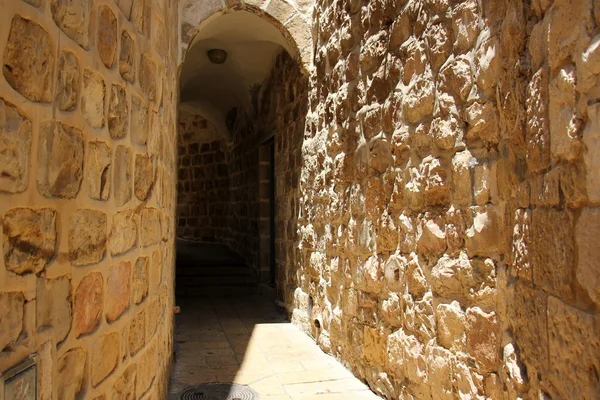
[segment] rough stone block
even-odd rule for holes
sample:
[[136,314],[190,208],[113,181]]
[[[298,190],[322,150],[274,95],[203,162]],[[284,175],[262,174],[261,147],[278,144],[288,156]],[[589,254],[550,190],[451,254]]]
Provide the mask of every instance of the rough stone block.
[[63,50],[60,56],[58,66],[58,73],[57,86],[56,101],[60,110],[63,111],[70,111],[74,110],[77,104],[80,88],[80,71],[79,62],[75,54],[70,51]]
[[134,191],[137,198],[142,201],[147,200],[150,196],[154,184],[155,174],[153,157],[148,155],[140,154],[136,154],[135,163],[134,186]]
[[466,114],[467,122],[469,126],[467,133],[467,140],[471,143],[480,141],[486,144],[494,144],[498,143],[499,137],[498,114],[495,103],[489,102],[483,103],[485,104],[474,103],[466,109]]
[[134,60],[135,54],[135,43],[128,31],[123,30],[121,34],[121,43],[119,61],[119,71],[124,80],[133,83],[135,78],[135,64]]
[[74,198],[79,191],[83,175],[84,144],[81,130],[63,124],[57,121],[46,121],[41,124],[40,131],[40,139],[38,155],[39,159],[38,167],[37,182],[39,192],[47,197],[53,197]]
[[126,136],[129,124],[129,108],[127,100],[126,91],[124,86],[113,84],[111,88],[111,95],[108,112],[108,128],[111,139],[120,139]]
[[598,246],[598,241],[600,237],[600,208],[584,208],[578,220],[575,233],[578,256],[578,266],[576,272],[576,276],[580,285],[586,289],[590,297],[596,304],[600,304],[600,246]]
[[113,256],[125,253],[136,245],[137,241],[137,225],[134,212],[133,210],[126,210],[113,214],[111,231],[109,241],[109,247]]
[[408,92],[403,99],[403,104],[405,115],[409,122],[416,123],[427,116],[432,114],[434,109],[434,103],[435,99],[434,92],[434,86],[430,76],[422,76],[412,83]]
[[104,212],[96,210],[84,209],[75,211],[71,216],[69,222],[69,235],[68,239],[69,247],[69,255],[72,265],[81,266],[98,263],[104,258],[107,242],[107,218]]
[[146,247],[158,243],[161,239],[161,233],[160,210],[153,208],[143,208],[141,215],[141,242],[142,246]]
[[472,47],[479,34],[480,28],[480,14],[478,2],[474,0],[470,0],[457,4],[452,11],[452,17],[454,37],[454,50],[459,53],[464,53]]
[[141,145],[145,145],[148,138],[149,127],[148,104],[144,99],[134,94],[132,95],[131,112],[131,124],[130,128],[131,136],[131,140],[135,143]]
[[481,372],[487,372],[497,370],[500,359],[500,354],[501,336],[500,331],[501,325],[495,312],[486,313],[478,307],[473,307],[466,310],[466,336],[467,352],[473,357]]
[[140,257],[136,260],[133,278],[132,299],[135,304],[140,304],[146,297],[148,295],[149,283],[148,271],[149,267],[149,257]]
[[131,149],[124,146],[119,145],[116,150],[115,154],[114,171],[113,183],[114,187],[114,198],[118,207],[125,205],[132,198],[132,184],[131,161]]
[[54,343],[59,344],[66,338],[71,328],[72,318],[71,291],[70,277],[64,276],[54,279],[50,279],[38,278],[37,282],[36,297],[36,322],[38,331],[44,328],[53,328],[53,333]]
[[107,288],[106,293],[107,297],[106,306],[106,319],[109,323],[118,319],[129,306],[130,298],[131,276],[131,262],[127,261],[123,261],[111,266],[107,279]]
[[145,344],[145,334],[146,330],[145,325],[145,310],[141,310],[132,318],[129,327],[129,334],[128,338],[130,355],[135,355]]
[[24,297],[22,293],[18,292],[9,292],[5,293],[0,293],[0,325],[2,328],[0,331],[0,351],[2,351],[8,346],[17,340],[23,328],[24,302]]
[[128,400],[136,398],[135,396],[136,382],[137,365],[133,362],[114,383],[112,389],[111,400]]
[[3,220],[3,246],[5,267],[10,271],[19,274],[33,273],[37,274],[44,269],[55,253],[56,243],[56,214],[54,210],[48,209],[42,209],[36,210],[24,208],[16,208],[6,211]]
[[105,102],[106,88],[104,80],[101,75],[91,70],[85,69],[83,75],[82,110],[84,117],[91,127],[98,129],[104,127],[105,119]]
[[136,381],[136,394],[137,398],[141,398],[150,388],[153,382],[157,372],[158,354],[156,345],[152,345],[140,356],[138,366]]
[[0,149],[6,149],[0,152],[0,192],[17,193],[22,192],[27,188],[28,182],[32,132],[31,122],[24,116],[19,111],[16,107],[0,98]]
[[57,364],[57,378],[56,382],[57,392],[57,398],[62,399],[76,399],[82,390],[85,381],[86,371],[87,352],[84,348],[81,347],[75,348],[69,350],[60,357]]
[[550,82],[549,91],[549,112],[550,144],[551,152],[553,159],[573,161],[578,158],[581,148],[581,144],[579,140],[579,125],[578,118],[576,114],[577,101],[576,88],[576,75],[575,66],[571,65],[567,65],[559,71],[558,75]]
[[596,103],[588,107],[588,112],[589,120],[583,132],[583,139],[586,149],[584,156],[585,166],[587,171],[586,178],[586,187],[589,200],[596,204],[600,204],[600,174],[590,172],[595,171],[600,171],[600,103]]
[[120,356],[120,334],[117,332],[109,332],[94,341],[91,351],[91,359],[90,370],[91,383],[93,387],[97,386],[108,376],[114,371],[117,366]]
[[472,225],[467,229],[465,242],[468,253],[471,256],[496,257],[505,252],[505,241],[504,210],[502,206],[491,205],[487,205],[482,207],[471,207],[472,217]]
[[73,327],[76,337],[92,332],[100,322],[102,312],[104,297],[104,281],[101,272],[91,272],[82,279],[74,293],[73,305],[74,311],[74,320]]
[[108,200],[110,192],[111,175],[110,173],[112,157],[110,148],[105,142],[99,141],[93,141],[88,144],[85,167],[85,177],[87,189],[89,197],[95,200]]
[[52,101],[52,91],[54,75],[55,55],[54,45],[48,34],[41,26],[34,22],[24,18],[19,15],[15,15],[12,21],[4,53],[3,63],[3,73],[6,80],[13,88],[27,99],[36,102],[48,103]]
[[156,99],[157,87],[156,81],[157,77],[157,70],[156,65],[152,58],[149,54],[145,53],[141,55],[138,72],[138,77],[139,83],[143,93],[147,99],[151,101]]
[[98,12],[98,18],[97,22],[98,26],[98,31],[97,49],[101,60],[105,66],[109,69],[113,67],[116,57],[118,35],[117,24],[117,20],[111,8],[105,5],[100,5]]

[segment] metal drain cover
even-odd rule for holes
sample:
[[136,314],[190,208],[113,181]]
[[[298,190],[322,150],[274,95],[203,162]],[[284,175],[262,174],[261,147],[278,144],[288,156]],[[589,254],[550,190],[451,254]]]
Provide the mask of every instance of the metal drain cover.
[[177,398],[179,400],[254,400],[258,399],[258,395],[248,386],[237,384],[215,383],[208,383],[184,389]]

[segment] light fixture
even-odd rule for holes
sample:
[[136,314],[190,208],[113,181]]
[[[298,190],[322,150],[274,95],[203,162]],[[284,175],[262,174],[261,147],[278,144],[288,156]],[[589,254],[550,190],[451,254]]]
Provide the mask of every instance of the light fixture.
[[227,57],[227,53],[225,50],[219,49],[210,49],[212,50],[208,50],[207,55],[210,61],[214,64],[222,64],[226,61]]

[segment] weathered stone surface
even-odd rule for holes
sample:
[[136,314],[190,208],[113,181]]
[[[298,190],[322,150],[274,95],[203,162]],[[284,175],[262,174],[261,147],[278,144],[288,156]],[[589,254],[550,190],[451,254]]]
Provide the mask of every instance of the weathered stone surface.
[[38,156],[38,166],[37,183],[39,192],[47,197],[55,197],[74,198],[79,191],[83,175],[83,158],[84,150],[82,133],[79,129],[65,125],[56,121],[43,122],[40,128],[40,138]]
[[147,392],[154,381],[157,371],[156,367],[158,360],[157,345],[152,345],[145,350],[143,354],[141,354],[136,377],[136,395],[139,399]]
[[149,198],[154,184],[155,176],[154,161],[152,156],[141,154],[136,154],[135,163],[134,186],[135,195],[139,200],[144,201]]
[[98,10],[98,31],[97,49],[101,60],[107,68],[112,68],[114,64],[116,57],[118,35],[117,26],[117,20],[113,12],[109,6],[101,5]]
[[52,101],[52,94],[55,59],[55,51],[54,46],[47,32],[39,24],[15,14],[12,21],[3,59],[3,74],[6,80],[13,88],[27,99],[36,102],[48,103]]
[[69,220],[69,235],[68,239],[69,245],[69,257],[73,265],[81,266],[98,263],[104,258],[107,244],[107,218],[104,212],[96,210],[82,209],[72,214]]
[[46,209],[35,210],[24,208],[16,208],[7,211],[3,218],[3,238],[4,264],[8,270],[18,274],[32,273],[36,274],[43,270],[55,254],[57,236],[56,227],[56,214],[54,210]]
[[107,285],[106,294],[107,298],[106,305],[106,319],[109,323],[118,319],[129,306],[130,298],[131,274],[131,262],[127,261],[123,261],[111,266],[107,279]]
[[157,70],[156,65],[151,56],[147,53],[143,53],[140,59],[138,73],[138,77],[139,83],[143,93],[147,99],[151,101],[156,99],[157,87],[156,81],[157,75]]
[[123,373],[114,383],[112,388],[112,392],[111,399],[116,400],[127,400],[135,398],[136,380],[137,369],[137,365],[133,363],[126,369]]
[[66,338],[71,328],[72,318],[71,291],[70,279],[66,276],[53,279],[48,279],[38,278],[37,282],[36,299],[36,319],[37,329],[52,328],[53,331],[54,343],[59,344]]
[[600,246],[598,246],[598,238],[600,238],[600,208],[584,208],[577,222],[575,233],[577,253],[577,263],[576,276],[580,285],[586,289],[591,299],[598,304],[600,304],[600,262]]
[[20,113],[18,109],[13,105],[0,98],[0,192],[16,193],[23,192],[27,188],[29,172],[29,165],[31,146],[32,129],[30,120]]
[[118,363],[120,356],[120,334],[117,332],[109,332],[96,339],[92,345],[90,369],[91,384],[95,387],[114,371]]
[[82,347],[78,347],[69,350],[60,357],[57,364],[57,379],[56,383],[57,393],[57,398],[64,399],[76,399],[79,393],[82,391],[87,370],[86,366],[87,356],[87,351]]
[[74,2],[67,0],[52,0],[51,5],[51,11],[55,22],[66,34],[83,48],[88,51],[89,47],[90,35],[89,29],[90,21],[90,13],[91,3],[85,1],[79,2]]
[[70,51],[62,51],[58,63],[58,74],[56,100],[61,111],[71,111],[75,109],[78,100],[80,88],[80,74],[79,61],[74,53]]
[[91,272],[82,279],[74,293],[73,304],[74,313],[73,322],[74,334],[78,337],[91,332],[97,327],[100,322],[103,307],[104,295],[104,281],[101,273],[97,272]]
[[2,328],[0,331],[0,351],[2,351],[17,340],[23,328],[24,301],[25,301],[23,294],[19,292],[8,292],[4,293],[0,293],[0,310],[3,310],[0,314],[0,325]]
[[110,192],[111,176],[110,172],[111,166],[111,149],[105,142],[99,141],[93,141],[88,143],[85,167],[85,179],[89,197],[95,200],[108,200]]
[[112,256],[123,254],[135,246],[137,242],[137,232],[138,234],[137,224],[134,211],[132,210],[126,210],[113,214],[112,224],[109,241],[109,246]]
[[437,320],[438,336],[440,344],[446,348],[455,351],[464,349],[466,339],[465,335],[466,317],[464,312],[457,301],[454,301],[449,304],[439,304],[436,310]]
[[129,327],[129,334],[128,338],[130,355],[134,356],[145,344],[145,335],[146,331],[145,324],[145,310],[141,310],[132,318]]
[[578,139],[579,124],[576,114],[576,95],[575,86],[576,82],[575,69],[574,65],[568,65],[560,70],[557,76],[550,82],[549,91],[549,119],[551,151],[553,158],[569,160],[574,160],[582,150]]
[[85,69],[83,75],[83,88],[81,104],[83,114],[86,120],[92,128],[103,128],[105,121],[105,102],[106,88],[104,80],[101,75],[91,70]]
[[493,312],[487,314],[478,307],[473,307],[466,310],[466,335],[467,351],[475,360],[482,372],[485,371],[496,370],[500,360],[500,327],[497,315]]
[[121,44],[119,60],[119,72],[123,78],[133,84],[135,77],[135,64],[134,60],[135,54],[135,43],[128,32],[129,31],[123,30],[121,34]]
[[114,196],[117,206],[123,206],[132,198],[132,191],[131,150],[127,147],[118,145],[115,153],[114,174],[113,184],[114,186]]
[[489,257],[497,257],[498,254],[502,254],[505,250],[504,227],[504,216],[502,207],[493,205],[487,205],[482,207],[472,207],[472,213],[473,221],[471,226],[467,229],[465,242],[469,255]]
[[161,231],[160,210],[153,208],[144,208],[141,213],[141,242],[142,246],[146,247],[158,243],[162,238]]
[[131,114],[131,125],[130,129],[131,135],[131,139],[135,144],[145,145],[147,141],[148,137],[149,128],[148,105],[146,101],[140,97],[134,94],[132,95]]
[[108,112],[108,126],[110,137],[114,139],[120,139],[125,137],[127,133],[129,125],[129,109],[125,87],[120,85],[113,84],[111,88],[111,95]]
[[140,257],[136,260],[133,278],[132,299],[135,304],[139,304],[145,299],[148,294],[149,284],[149,270],[149,257]]

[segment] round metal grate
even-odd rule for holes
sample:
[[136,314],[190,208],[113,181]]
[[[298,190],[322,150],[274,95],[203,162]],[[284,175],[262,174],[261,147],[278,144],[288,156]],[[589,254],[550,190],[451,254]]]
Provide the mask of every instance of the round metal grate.
[[258,399],[258,395],[248,386],[236,384],[214,383],[210,383],[187,388],[183,390],[178,398],[180,400],[253,400]]

